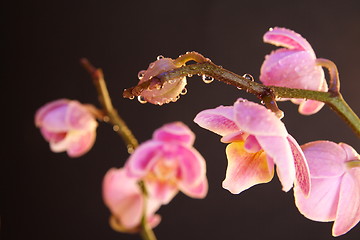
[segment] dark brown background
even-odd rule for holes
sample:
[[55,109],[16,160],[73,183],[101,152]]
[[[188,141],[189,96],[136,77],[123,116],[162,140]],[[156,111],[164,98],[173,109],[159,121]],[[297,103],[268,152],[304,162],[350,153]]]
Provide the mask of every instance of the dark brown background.
[[[109,168],[122,166],[128,155],[120,138],[114,133],[109,125],[100,123],[95,146],[89,153],[79,159],[69,159],[65,153],[58,154],[52,153],[33,123],[34,112],[43,104],[61,98],[77,99],[84,103],[92,103],[98,106],[96,92],[87,73],[83,70],[79,63],[80,57],[87,57],[97,66],[103,68],[114,104],[141,142],[150,138],[153,130],[168,122],[180,120],[186,123],[197,135],[195,146],[206,158],[210,190],[205,200],[194,200],[180,194],[168,205],[159,209],[164,221],[154,230],[160,240],[169,239],[286,239],[316,240],[331,239],[331,223],[314,222],[303,217],[295,208],[292,192],[283,193],[277,177],[270,183],[254,187],[239,195],[233,195],[220,187],[226,170],[225,144],[220,143],[218,136],[197,126],[191,121],[199,111],[221,105],[231,105],[238,97],[255,98],[230,86],[217,82],[205,85],[198,76],[188,80],[188,94],[175,103],[160,107],[147,104],[143,105],[134,100],[122,99],[122,90],[136,84],[138,71],[144,69],[159,55],[175,58],[187,51],[195,50],[212,59],[215,63],[239,74],[249,73],[258,78],[259,70],[265,55],[276,48],[262,42],[262,36],[269,27],[280,26],[295,30],[303,35],[312,45],[318,57],[329,58],[336,63],[340,71],[342,94],[356,113],[360,113],[359,102],[360,8],[357,1],[148,1],[47,1],[35,0],[31,1],[15,1],[1,3],[1,25],[2,33],[1,56],[3,60],[1,67],[1,99],[4,143],[1,158],[1,233],[4,239],[69,240],[74,239],[140,239],[137,235],[120,234],[111,230],[107,223],[109,214],[101,199],[101,184],[103,176]],[[302,144],[313,140],[324,139],[352,144],[359,152],[359,140],[339,117],[326,107],[314,116],[302,116],[297,113],[297,107],[289,103],[280,103],[280,107],[285,111],[284,121],[289,132]],[[360,239],[360,225],[339,239]]]

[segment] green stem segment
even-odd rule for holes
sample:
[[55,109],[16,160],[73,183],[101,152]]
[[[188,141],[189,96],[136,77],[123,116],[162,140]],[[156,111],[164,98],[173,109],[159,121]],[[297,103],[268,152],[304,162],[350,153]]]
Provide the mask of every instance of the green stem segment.
[[[113,126],[114,131],[116,131],[122,138],[126,145],[126,146],[130,155],[135,149],[139,145],[137,140],[132,133],[124,121],[113,106],[106,84],[103,74],[102,70],[94,67],[88,60],[84,58],[81,62],[84,68],[89,72],[92,77],[93,81],[98,93],[99,100],[103,108],[105,115],[102,120],[106,122],[110,122]],[[144,240],[156,240],[156,236],[147,222],[146,215],[147,202],[145,199],[144,203],[144,210],[143,216],[141,222],[141,235]],[[139,186],[142,191],[144,198],[147,199],[147,192],[144,183],[141,181],[139,181]]]
[[[347,124],[352,128],[356,135],[360,136],[360,121],[358,116],[353,111],[345,101],[339,92],[336,91],[339,89],[338,79],[333,79],[334,81],[331,85],[333,91],[325,92],[315,91],[300,89],[294,89],[282,87],[268,86],[255,82],[245,77],[241,76],[214,64],[210,61],[206,62],[198,63],[181,67],[171,71],[162,73],[152,79],[163,82],[190,75],[204,75],[212,77],[227,84],[229,84],[253,94],[264,101],[265,105],[279,116],[281,115],[281,111],[276,107],[276,98],[299,98],[310,99],[324,102],[340,116],[344,119]],[[130,97],[137,96],[149,83],[145,81],[144,83],[125,90],[123,96],[128,98]]]

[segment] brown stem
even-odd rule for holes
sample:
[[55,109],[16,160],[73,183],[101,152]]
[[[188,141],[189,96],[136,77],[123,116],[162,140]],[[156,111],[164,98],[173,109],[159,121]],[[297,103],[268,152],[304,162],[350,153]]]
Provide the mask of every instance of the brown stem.
[[[245,77],[238,75],[211,62],[203,62],[184,66],[171,71],[162,73],[155,77],[162,82],[168,81],[190,75],[204,75],[212,77],[227,84],[229,84],[253,94],[264,101],[267,107],[273,111],[279,116],[282,114],[275,104],[274,98],[299,98],[317,100],[325,103],[333,109],[338,115],[342,117],[345,121],[354,131],[360,137],[360,121],[358,117],[348,105],[342,97],[340,93],[335,94],[339,86],[337,75],[335,70],[332,70],[332,75],[333,77],[330,84],[333,90],[328,92],[315,91],[300,89],[295,89],[282,87],[268,86],[255,82]],[[146,88],[147,82],[145,82],[135,87],[127,89],[125,89],[123,96],[127,98],[140,95],[141,91],[139,89]],[[135,88],[138,91],[134,91]],[[331,69],[336,69],[332,67]]]
[[[113,125],[113,129],[121,136],[126,145],[129,154],[131,154],[139,144],[137,140],[132,133],[113,106],[104,78],[102,70],[94,67],[87,59],[83,58],[81,62],[84,67],[90,74],[92,76],[93,82],[97,90],[100,102],[103,108],[106,115],[103,120],[108,121]],[[144,203],[144,210],[142,219],[141,224],[141,235],[144,240],[156,240],[155,234],[153,232],[147,221],[146,217],[147,199],[147,192],[144,184],[140,179],[139,184],[145,200]],[[111,220],[114,221],[114,219]]]
[[109,121],[113,126],[113,130],[117,132],[121,136],[127,147],[128,152],[131,154],[138,145],[138,142],[124,121],[119,115],[115,108],[114,108],[110,98],[104,78],[102,70],[94,67],[87,59],[83,58],[81,62],[84,67],[90,74],[92,76],[93,82],[97,90],[100,102],[104,110],[105,114],[104,121]]

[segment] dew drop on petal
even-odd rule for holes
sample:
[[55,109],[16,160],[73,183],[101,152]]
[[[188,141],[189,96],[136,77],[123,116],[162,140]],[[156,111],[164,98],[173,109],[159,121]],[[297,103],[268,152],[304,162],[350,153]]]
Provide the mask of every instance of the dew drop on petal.
[[129,99],[132,100],[136,97],[134,96],[130,96]]
[[192,74],[188,74],[187,77],[192,77],[193,75]]
[[237,89],[242,90],[242,88],[241,87],[237,87]]
[[174,84],[176,81],[176,79],[171,79],[167,82],[170,84]]
[[165,57],[163,55],[159,55],[158,57],[157,55],[157,60],[163,59]]
[[202,79],[204,83],[208,84],[214,81],[214,78],[210,76],[202,75]]
[[254,81],[254,79],[252,75],[248,74],[243,74],[245,75],[241,76],[249,80]]
[[183,95],[187,94],[187,89],[185,88],[183,88],[180,94]]
[[273,28],[270,27],[268,31],[273,31]]
[[140,103],[143,104],[147,103],[147,102],[143,96],[138,96],[138,98],[137,98]]
[[145,70],[143,70],[139,72],[138,75],[138,79],[141,80],[144,76]]

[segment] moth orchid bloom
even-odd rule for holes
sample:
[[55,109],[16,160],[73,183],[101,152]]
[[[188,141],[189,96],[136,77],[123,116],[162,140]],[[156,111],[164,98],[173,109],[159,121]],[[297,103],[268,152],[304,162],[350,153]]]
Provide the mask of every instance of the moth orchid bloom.
[[89,151],[95,142],[96,134],[97,122],[91,112],[94,107],[90,105],[84,105],[75,100],[61,99],[46,104],[37,111],[35,115],[35,125],[40,128],[40,130],[45,140],[49,142],[50,148],[53,152],[60,152],[67,151],[67,154],[71,157],[78,157]]
[[306,161],[300,148],[296,141],[289,135],[284,125],[279,118],[276,117],[274,113],[268,110],[264,106],[242,99],[238,99],[233,106],[220,106],[214,109],[210,109],[202,111],[195,117],[194,121],[200,126],[222,136],[221,142],[226,143],[230,143],[226,149],[228,164],[225,180],[223,182],[223,187],[235,195],[257,184],[269,182],[273,177],[274,165],[277,164],[277,174],[282,184],[283,191],[289,191],[296,180],[306,196],[310,189],[310,183],[308,169]]
[[[113,168],[108,171],[105,176],[103,182],[103,198],[106,205],[110,210],[112,214],[110,222],[111,226],[116,230],[123,232],[136,232],[140,230],[140,226],[145,204],[144,203],[144,196],[142,193],[138,184],[138,179],[129,177],[126,173],[126,169],[117,169]],[[146,216],[150,227],[154,227],[158,225],[160,221],[160,215],[153,215],[159,208],[161,204],[157,201],[151,198],[148,198],[146,204]]]
[[130,176],[142,179],[151,197],[160,200],[162,204],[166,204],[176,195],[179,190],[191,197],[196,198],[204,198],[207,193],[208,187],[206,175],[206,170],[205,161],[201,155],[192,147],[195,137],[193,132],[184,124],[180,122],[174,122],[163,126],[155,131],[152,139],[145,142],[139,146],[129,158],[125,166]]
[[309,165],[311,180],[311,184],[312,188],[309,197],[305,198],[297,186],[294,187],[295,202],[300,212],[306,217],[312,220],[325,222],[334,221],[332,232],[332,236],[338,236],[346,233],[358,223],[360,219],[360,156],[352,147],[344,143],[337,144],[329,141],[316,141],[301,145]]
[[[264,42],[282,47],[284,47],[271,52],[271,54],[266,56],[261,68],[260,80],[266,85],[277,86],[318,91],[327,91],[328,87],[324,76],[324,72],[321,66],[317,65],[316,60],[316,56],[310,44],[299,34],[289,29],[275,27],[274,29],[270,29],[263,37]],[[296,99],[291,99],[292,103],[299,104],[299,112],[302,114],[308,115],[316,113],[323,107],[324,103],[312,100]]]
[[[149,88],[142,91],[140,95],[140,102],[148,102],[153,104],[160,105],[173,101],[173,102],[177,101],[180,95],[187,83],[186,76],[181,78],[173,79],[169,81],[163,83],[163,85],[158,84],[154,83],[153,86],[150,84]],[[152,62],[149,66],[147,70],[143,70],[138,73],[138,77],[140,80],[138,85],[150,80],[154,77],[162,73],[181,67],[182,66],[177,64],[174,60],[170,58],[159,58],[154,62]]]

